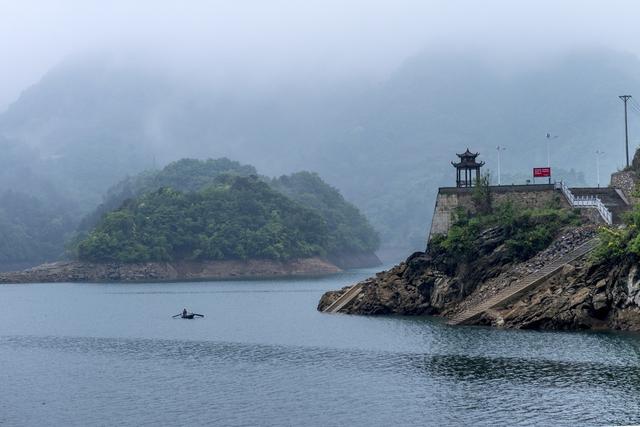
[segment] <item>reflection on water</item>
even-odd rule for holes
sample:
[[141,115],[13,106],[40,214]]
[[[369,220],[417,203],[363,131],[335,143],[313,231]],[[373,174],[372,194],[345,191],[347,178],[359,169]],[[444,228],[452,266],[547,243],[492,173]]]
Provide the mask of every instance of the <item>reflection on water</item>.
[[[259,282],[255,281],[121,285],[113,284],[0,286],[0,424],[15,425],[177,424],[196,423],[227,425],[582,425],[640,423],[640,338],[634,335],[595,333],[550,333],[450,327],[433,318],[383,318],[317,314],[314,307],[323,290],[336,288],[370,272],[359,272],[330,278]],[[197,321],[173,320],[169,316],[185,305],[206,312],[206,318]]]
[[483,382],[500,381],[507,381],[514,384],[536,386],[573,387],[598,385],[605,387],[621,387],[631,392],[637,392],[640,387],[640,366],[615,366],[594,362],[561,362],[549,360],[533,360],[518,358],[501,358],[471,357],[463,355],[446,355],[442,356],[427,356],[415,368],[424,370],[427,375],[448,377],[456,381],[479,381]]

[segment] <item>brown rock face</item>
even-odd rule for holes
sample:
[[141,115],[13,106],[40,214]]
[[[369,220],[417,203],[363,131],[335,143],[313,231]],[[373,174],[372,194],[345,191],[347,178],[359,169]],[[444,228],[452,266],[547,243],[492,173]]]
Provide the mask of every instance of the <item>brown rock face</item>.
[[[438,269],[439,261],[432,254],[416,252],[403,263],[362,282],[363,290],[353,302],[342,310],[347,313],[375,315],[379,314],[430,315],[450,316],[487,299],[515,281],[541,268],[550,261],[579,246],[595,234],[593,226],[566,230],[545,250],[525,262],[516,264],[505,262],[500,243],[487,234],[479,258],[457,266],[451,274]],[[615,264],[593,263],[587,258],[564,267],[562,271],[542,285],[509,305],[485,313],[476,323],[511,328],[546,329],[603,329],[640,330],[640,267],[637,260],[630,259]],[[328,292],[322,298],[317,309],[322,310],[349,288]]]
[[595,329],[640,330],[640,272],[637,266],[637,261],[631,259],[614,265],[606,264],[590,264],[588,260],[579,262],[575,269],[565,271],[553,278],[545,285],[519,301],[498,311],[495,316],[487,316],[481,321],[487,324],[501,324],[505,327],[535,329]]
[[[461,263],[451,268],[434,254],[421,252],[414,253],[404,262],[363,282],[363,291],[352,304],[346,307],[344,311],[355,314],[439,314],[448,315],[462,310],[469,305],[488,297],[513,281],[539,268],[549,260],[569,251],[592,236],[594,232],[593,228],[583,228],[575,230],[569,230],[561,236],[547,249],[525,263],[515,265],[510,263],[505,255],[505,248],[496,229],[489,230],[483,234],[478,257],[465,263]],[[332,301],[346,290],[329,293],[321,301],[318,309],[322,309],[327,301]]]
[[[454,274],[448,274],[441,270],[442,260],[436,255],[423,252],[415,252],[406,261],[363,282],[363,290],[358,296],[346,309],[347,313],[376,315],[381,314],[421,315],[428,314],[438,314],[452,305],[461,301],[472,292],[479,283],[499,274],[505,262],[504,248],[496,230],[488,230],[482,237],[479,259],[455,266],[445,266],[454,270]],[[341,291],[329,292],[323,296],[318,306],[319,311],[323,309],[346,291],[345,287]]]

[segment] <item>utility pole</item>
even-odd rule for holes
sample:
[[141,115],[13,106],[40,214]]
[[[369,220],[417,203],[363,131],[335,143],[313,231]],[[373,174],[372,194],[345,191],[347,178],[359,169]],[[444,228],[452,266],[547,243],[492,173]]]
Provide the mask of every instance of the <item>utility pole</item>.
[[[547,160],[547,167],[550,168],[550,140],[558,138],[558,135],[553,135],[552,137],[551,133],[547,132],[546,135],[546,140]],[[550,175],[548,181],[550,185],[551,183],[551,177]]]
[[630,95],[623,95],[618,97],[623,100],[624,106],[624,110],[625,132],[625,137],[626,159],[626,166],[629,167],[629,157],[628,136],[628,132],[627,111],[627,100],[633,97]]
[[551,133],[547,132],[546,135],[546,146],[547,152],[546,150],[547,158],[547,167],[550,167],[550,140],[558,138],[558,135],[552,135]]
[[498,185],[501,185],[501,151],[505,151],[506,149],[506,147],[497,146],[496,148],[498,152]]
[[599,160],[600,156],[604,154],[604,152],[600,150],[596,150],[595,155],[596,153],[596,161],[597,181],[597,187],[600,188],[600,167]]

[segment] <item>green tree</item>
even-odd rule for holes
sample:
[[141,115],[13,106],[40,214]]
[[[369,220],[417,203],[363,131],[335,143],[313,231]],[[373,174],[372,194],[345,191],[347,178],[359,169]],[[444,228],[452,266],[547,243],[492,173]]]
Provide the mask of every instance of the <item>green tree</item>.
[[473,191],[472,200],[477,213],[481,215],[489,215],[492,211],[492,197],[490,183],[490,177],[489,173],[482,174],[479,180],[476,181]]

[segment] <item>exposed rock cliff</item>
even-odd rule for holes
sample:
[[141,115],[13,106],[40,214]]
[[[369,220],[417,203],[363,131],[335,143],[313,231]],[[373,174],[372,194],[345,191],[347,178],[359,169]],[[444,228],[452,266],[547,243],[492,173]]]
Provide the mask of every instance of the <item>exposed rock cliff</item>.
[[640,272],[636,262],[625,262],[613,265],[607,264],[592,264],[587,261],[582,261],[573,266],[567,266],[562,272],[528,295],[516,302],[487,314],[478,323],[517,328],[540,329],[599,329],[640,330]]
[[[454,274],[446,274],[437,267],[439,263],[435,254],[419,252],[413,254],[405,262],[362,282],[363,290],[353,302],[341,311],[348,313],[363,314],[439,315],[448,317],[491,297],[505,287],[539,268],[552,259],[572,250],[595,235],[595,227],[568,228],[545,250],[525,262],[518,263],[506,262],[503,253],[504,248],[499,239],[490,230],[483,235],[479,257],[470,262],[458,265]],[[593,262],[587,258],[575,262],[544,284],[510,304],[485,314],[475,323],[514,328],[551,329],[594,329],[601,328],[631,330],[640,330],[640,266],[631,260],[613,265]],[[327,292],[317,306],[320,311],[344,293],[345,289]]]

